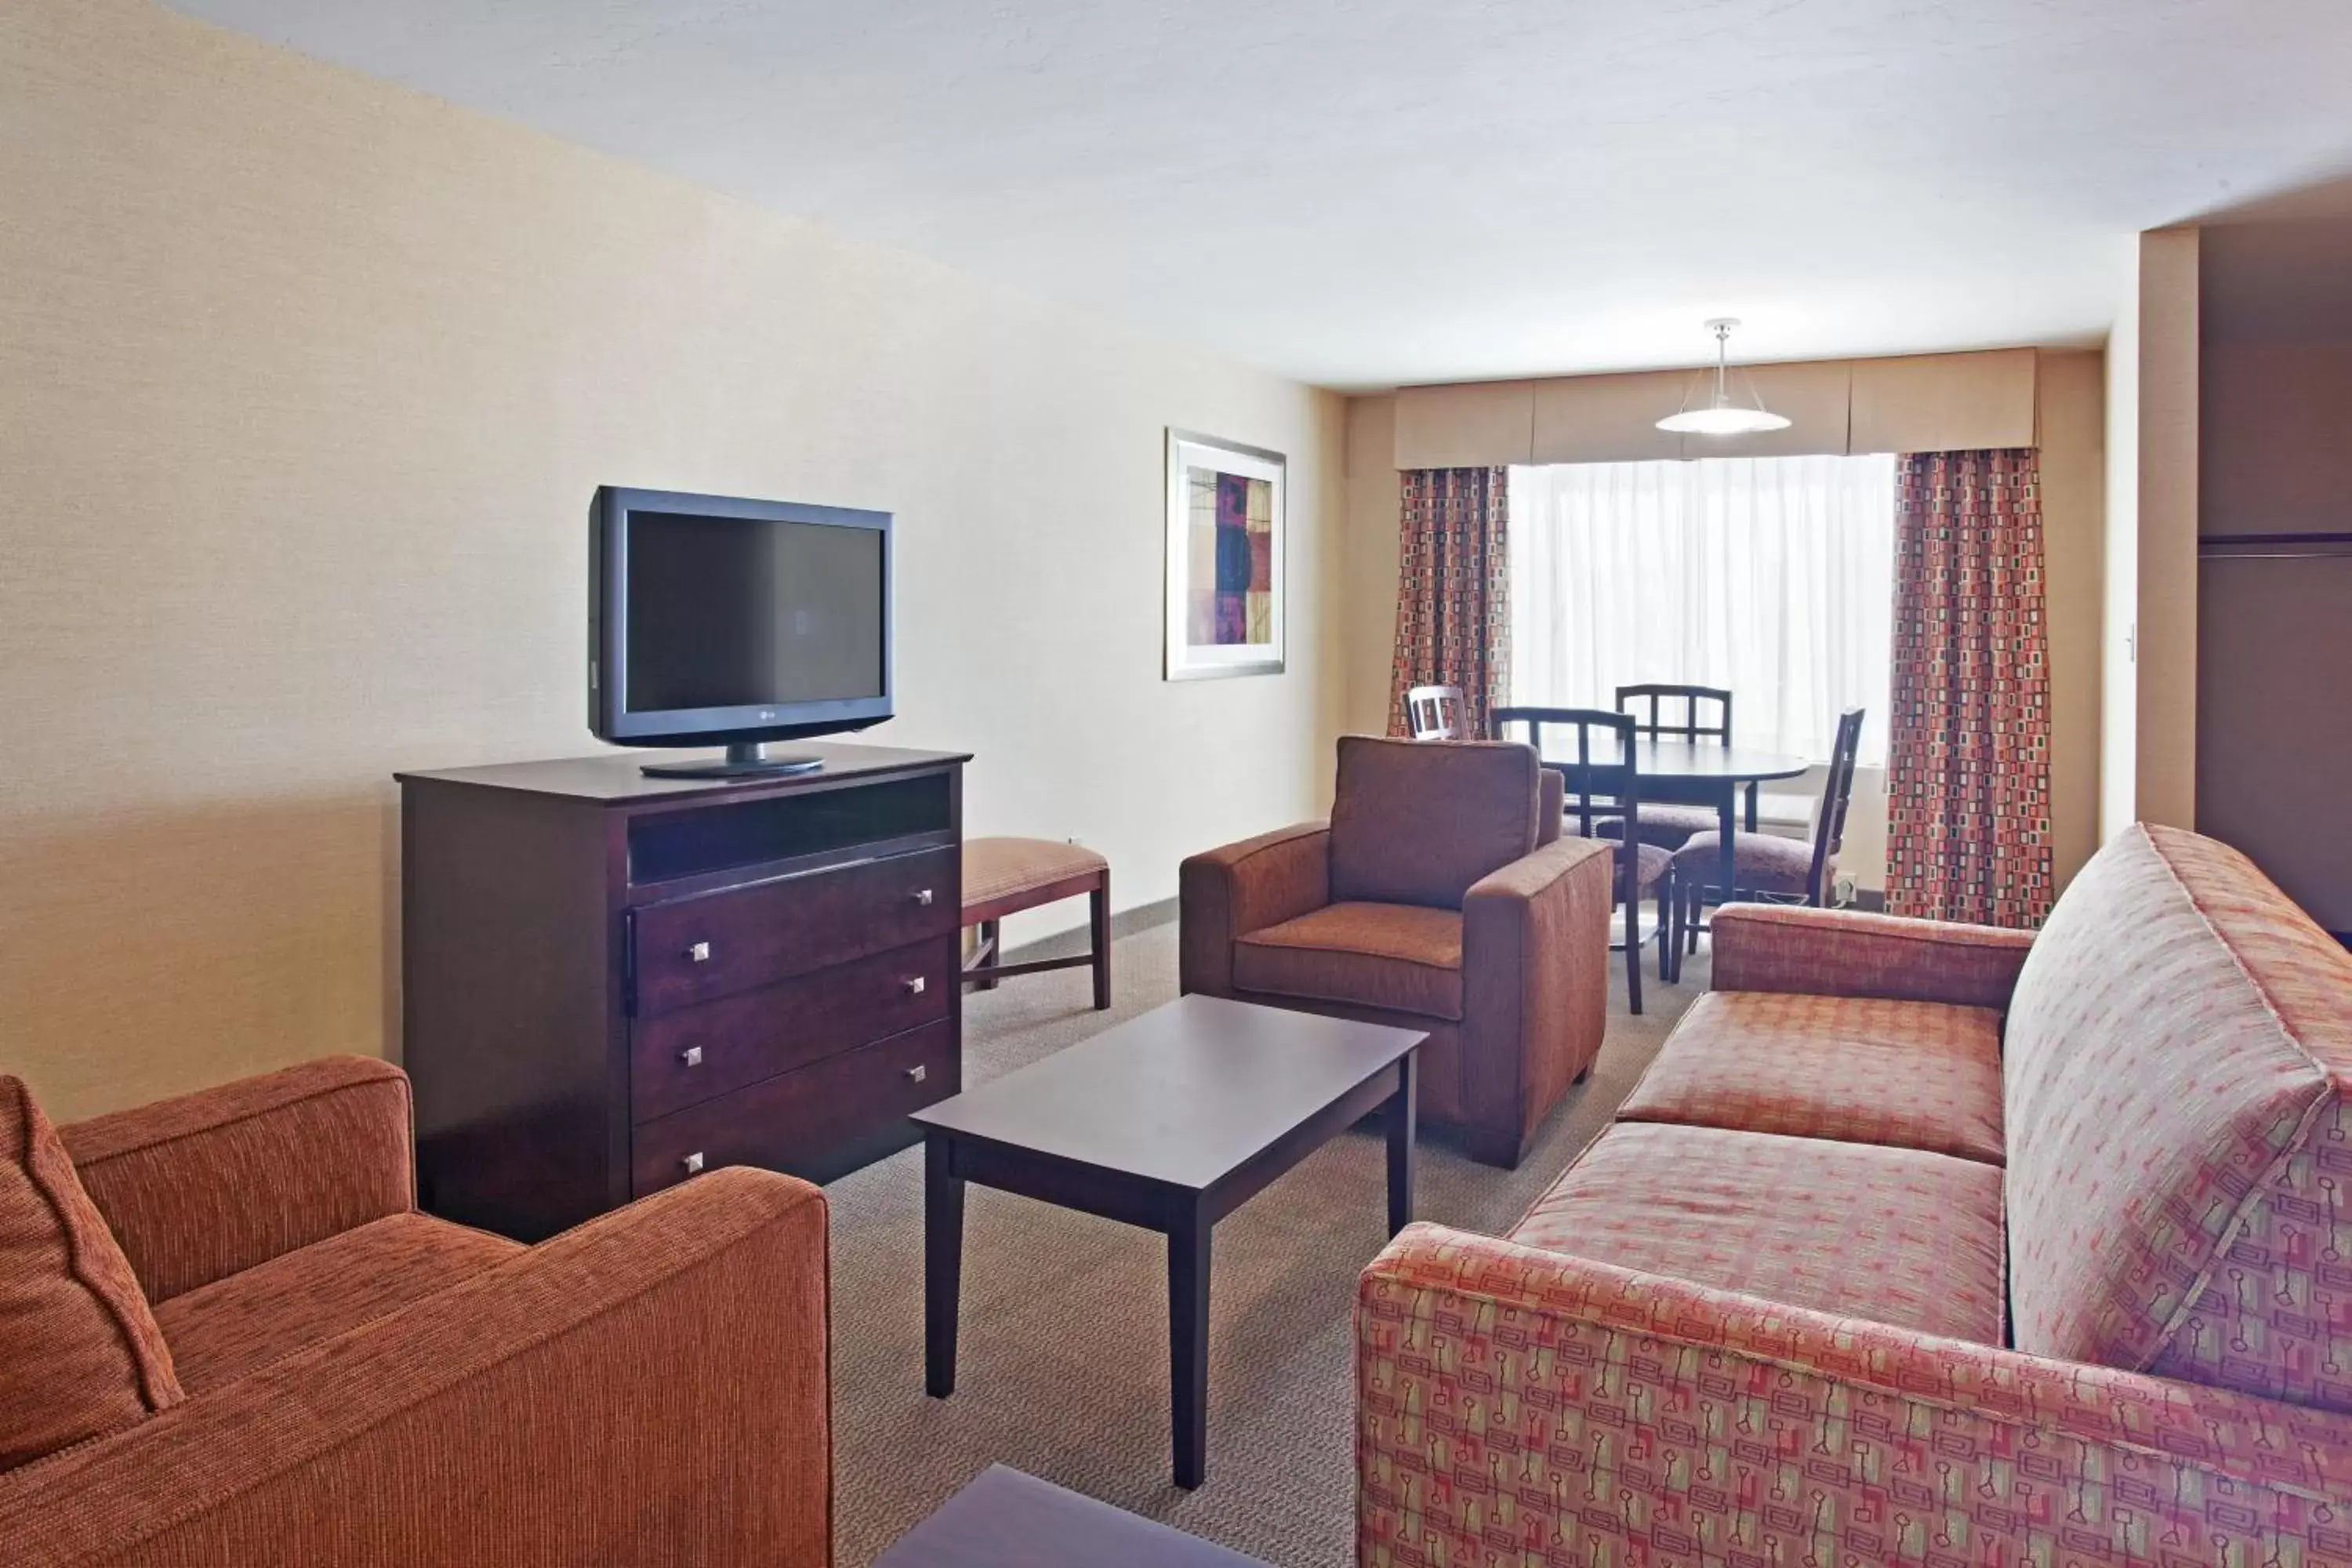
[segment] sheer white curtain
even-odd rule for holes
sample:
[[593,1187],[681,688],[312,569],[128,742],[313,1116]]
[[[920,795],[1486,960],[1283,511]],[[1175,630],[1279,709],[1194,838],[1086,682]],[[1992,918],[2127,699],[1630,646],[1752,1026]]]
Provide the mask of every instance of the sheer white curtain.
[[1841,709],[1859,704],[1867,710],[1860,763],[1874,767],[1885,761],[1889,693],[1896,463],[1892,454],[1513,467],[1509,474],[1512,701],[1524,704],[1612,709],[1616,687],[1650,681],[1710,685],[1732,689],[1737,741],[1825,760]]

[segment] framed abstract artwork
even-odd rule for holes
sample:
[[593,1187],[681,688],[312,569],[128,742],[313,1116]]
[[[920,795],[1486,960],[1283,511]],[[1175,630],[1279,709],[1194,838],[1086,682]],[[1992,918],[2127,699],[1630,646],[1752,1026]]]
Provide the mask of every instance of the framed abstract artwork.
[[1165,679],[1174,680],[1276,673],[1284,670],[1286,458],[1280,454],[1171,429],[1167,434]]

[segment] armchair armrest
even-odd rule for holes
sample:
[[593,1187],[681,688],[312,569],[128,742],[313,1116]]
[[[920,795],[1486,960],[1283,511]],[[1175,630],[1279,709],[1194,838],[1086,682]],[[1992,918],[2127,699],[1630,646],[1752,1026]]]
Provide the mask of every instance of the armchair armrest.
[[1190,857],[1180,866],[1180,991],[1214,995],[1232,994],[1232,946],[1236,939],[1327,905],[1329,901],[1328,825],[1314,822],[1283,828]]
[[1469,889],[1463,906],[1463,984],[1465,1032],[1475,1044],[1463,1053],[1465,1119],[1475,1130],[1511,1130],[1517,1142],[1486,1152],[1515,1163],[1528,1131],[1598,1056],[1606,1023],[1614,843],[1578,837],[1559,837],[1482,879]]
[[1365,1564],[1538,1560],[1811,1562],[2149,1562],[2178,1534],[2196,1562],[2317,1562],[2342,1552],[2352,1418],[2098,1366],[2062,1363],[1809,1310],[1420,1224],[1405,1230],[1360,1277],[1358,1313],[1359,1561]]
[[376,1563],[699,1563],[825,1568],[831,1545],[825,1203],[814,1187],[765,1172],[730,1168],[597,1218],[449,1289],[111,1436],[0,1475],[0,1505],[15,1568],[246,1562]]
[[1712,921],[1712,988],[1924,1001],[2006,1010],[2034,933],[1993,927],[1917,920],[1856,911],[1737,904],[1718,909]]
[[149,1300],[158,1302],[373,1220],[413,1208],[412,1102],[406,1075],[382,1060],[340,1055],[63,1127],[59,1132],[82,1183],[122,1247]]

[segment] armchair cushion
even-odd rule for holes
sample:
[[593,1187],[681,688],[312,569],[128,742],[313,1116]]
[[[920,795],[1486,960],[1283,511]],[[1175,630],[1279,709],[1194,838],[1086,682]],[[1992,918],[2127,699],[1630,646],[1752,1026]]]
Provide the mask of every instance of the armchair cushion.
[[1620,1120],[1702,1125],[1927,1151],[1999,1165],[2004,1160],[2000,1015],[1991,1009],[1880,999],[1770,993],[1712,992],[1692,1004],[1618,1113]]
[[1455,911],[1412,905],[1343,902],[1329,905],[1240,938],[1233,954],[1234,983],[1241,990],[1279,996],[1342,1002],[1456,1021],[1462,1017],[1463,916]]
[[1983,1344],[2002,1342],[2002,1181],[1999,1168],[1936,1154],[1709,1128],[1622,1124],[1610,1128],[1508,1234],[1515,1243],[1821,1311]]
[[1330,831],[1329,896],[1333,901],[1408,904],[1458,910],[1468,889],[1484,876],[1529,853],[1538,844],[1541,769],[1533,748],[1515,742],[1469,742],[1434,745],[1349,735],[1339,741],[1337,782]]
[[78,1179],[61,1142],[22,1081],[0,1076],[0,1471],[125,1426],[180,1402],[182,1394],[165,1342],[129,1264]]
[[157,1317],[186,1392],[197,1395],[436,1292],[526,1250],[511,1240],[418,1214],[402,1214],[377,1220],[175,1298],[158,1309]]

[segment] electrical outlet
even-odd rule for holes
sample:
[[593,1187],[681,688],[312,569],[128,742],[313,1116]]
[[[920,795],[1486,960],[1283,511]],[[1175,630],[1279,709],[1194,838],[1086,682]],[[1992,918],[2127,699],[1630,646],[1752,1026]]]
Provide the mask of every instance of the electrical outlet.
[[1857,886],[1852,874],[1841,874],[1834,879],[1833,900],[1836,907],[1844,908],[1854,904],[1857,898]]

